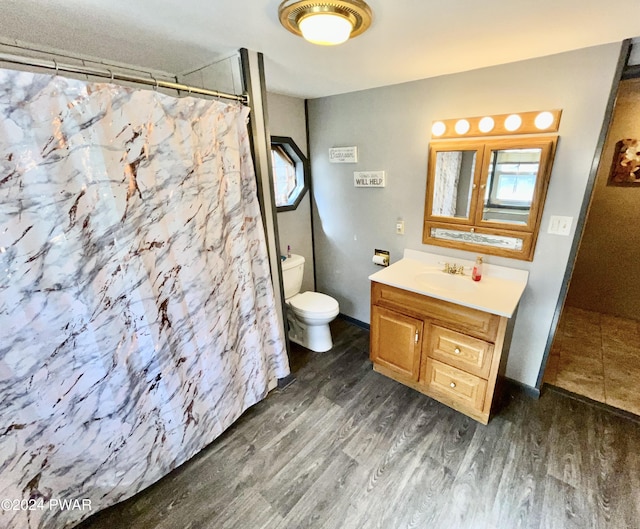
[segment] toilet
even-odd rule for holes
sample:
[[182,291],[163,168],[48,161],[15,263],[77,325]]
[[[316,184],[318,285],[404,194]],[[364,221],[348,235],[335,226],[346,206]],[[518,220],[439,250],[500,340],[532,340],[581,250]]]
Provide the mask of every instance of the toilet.
[[288,335],[290,340],[306,348],[316,352],[325,352],[332,348],[332,341],[329,324],[339,314],[339,303],[333,298],[324,294],[308,291],[300,294],[305,260],[303,256],[292,254],[282,262],[282,268],[285,298],[287,306]]

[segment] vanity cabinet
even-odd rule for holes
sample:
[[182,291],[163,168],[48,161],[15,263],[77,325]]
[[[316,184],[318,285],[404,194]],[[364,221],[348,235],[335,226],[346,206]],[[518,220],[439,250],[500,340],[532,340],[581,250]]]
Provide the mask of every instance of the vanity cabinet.
[[467,415],[484,424],[488,422],[498,376],[504,366],[502,353],[508,318],[372,281],[371,286],[371,338],[370,357],[376,371],[413,388]]

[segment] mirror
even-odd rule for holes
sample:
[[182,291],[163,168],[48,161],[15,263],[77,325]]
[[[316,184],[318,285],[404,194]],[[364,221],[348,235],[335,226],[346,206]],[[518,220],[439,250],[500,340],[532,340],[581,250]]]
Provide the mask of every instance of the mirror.
[[521,259],[532,260],[556,144],[558,136],[521,136],[505,138],[438,140],[430,142],[423,236],[423,243],[444,246]]
[[432,208],[432,216],[463,218],[469,218],[471,201],[472,189],[474,178],[476,159],[476,150],[458,150],[456,151],[440,151],[436,152]]
[[505,223],[526,226],[529,222],[529,217],[536,187],[536,183],[539,171],[542,153],[542,149],[538,148],[491,150],[486,184],[483,183],[484,195],[482,221]]

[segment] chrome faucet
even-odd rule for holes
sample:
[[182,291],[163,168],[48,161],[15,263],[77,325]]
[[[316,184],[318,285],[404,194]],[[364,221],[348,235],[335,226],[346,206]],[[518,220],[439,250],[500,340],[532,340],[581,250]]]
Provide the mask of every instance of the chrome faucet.
[[451,263],[445,262],[443,272],[450,274],[460,275],[464,275],[464,265],[460,265],[455,263]]

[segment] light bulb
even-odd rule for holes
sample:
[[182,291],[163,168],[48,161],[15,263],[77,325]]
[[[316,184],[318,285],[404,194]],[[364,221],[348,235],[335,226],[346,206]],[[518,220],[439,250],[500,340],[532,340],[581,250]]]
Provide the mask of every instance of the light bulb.
[[337,14],[323,13],[318,13],[304,17],[298,24],[304,38],[311,43],[322,45],[335,45],[340,44],[348,40],[353,29],[351,22],[346,18]]
[[479,130],[484,133],[487,133],[494,129],[495,123],[493,118],[486,116],[488,117],[483,117],[479,122]]
[[522,122],[522,118],[517,114],[512,114],[507,117],[504,124],[505,128],[509,131],[514,131],[521,127]]
[[442,121],[438,121],[432,124],[432,135],[437,137],[443,135],[446,130],[446,126]]
[[458,134],[462,135],[467,133],[469,131],[470,127],[470,126],[469,122],[465,119],[461,119],[456,122],[455,126],[455,130]]
[[554,121],[554,117],[552,113],[547,111],[539,113],[536,117],[534,122],[536,127],[541,130],[546,130],[552,125]]

